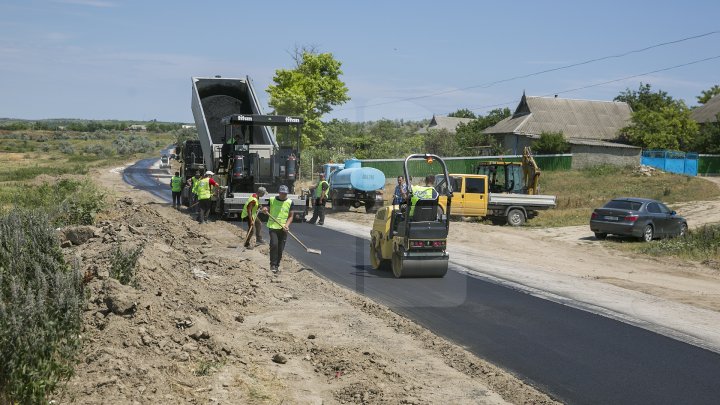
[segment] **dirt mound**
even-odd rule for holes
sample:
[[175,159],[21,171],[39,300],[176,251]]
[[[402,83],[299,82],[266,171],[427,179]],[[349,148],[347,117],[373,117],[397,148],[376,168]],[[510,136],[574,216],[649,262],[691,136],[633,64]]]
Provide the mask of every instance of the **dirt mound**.
[[[114,202],[95,227],[82,230],[81,245],[67,244],[63,251],[69,259],[77,261],[83,269],[89,298],[85,311],[84,346],[76,374],[59,400],[89,403],[155,403],[172,403],[180,400],[196,403],[454,403],[553,402],[542,394],[509,375],[388,310],[320,278],[290,258],[283,259],[280,276],[270,274],[266,245],[249,250],[241,248],[243,233],[234,223],[216,222],[200,226],[185,213],[134,195],[135,199],[127,196]],[[127,273],[127,258],[137,251],[137,270],[126,286],[109,276]]]

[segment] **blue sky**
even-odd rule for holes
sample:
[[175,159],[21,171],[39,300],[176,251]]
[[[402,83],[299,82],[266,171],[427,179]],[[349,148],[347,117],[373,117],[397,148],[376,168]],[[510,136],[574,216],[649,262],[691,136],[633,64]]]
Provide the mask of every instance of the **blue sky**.
[[529,95],[551,95],[579,99],[610,100],[627,87],[637,90],[640,80],[694,105],[700,92],[720,82],[720,58],[670,70],[565,93],[561,91],[598,84],[720,55],[720,32],[646,51],[490,86],[471,87],[720,30],[720,1],[589,2],[571,1],[529,1],[501,2],[463,1],[244,1],[4,0],[0,4],[0,117],[33,119],[66,118],[150,120],[190,122],[190,76],[251,77],[262,101],[267,104],[265,89],[272,80],[275,69],[293,67],[290,53],[296,45],[313,45],[323,52],[332,52],[341,63],[352,100],[327,116],[358,121],[384,118],[417,120],[467,107],[481,114],[501,104],[514,108],[524,90]]

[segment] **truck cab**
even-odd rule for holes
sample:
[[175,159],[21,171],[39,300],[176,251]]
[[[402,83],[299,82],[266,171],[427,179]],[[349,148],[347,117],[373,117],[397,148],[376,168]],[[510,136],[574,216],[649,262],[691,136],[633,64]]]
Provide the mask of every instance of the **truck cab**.
[[[484,175],[458,174],[450,174],[450,179],[453,193],[452,215],[465,216],[486,216],[488,213],[488,202],[489,198],[488,189],[488,177]],[[440,193],[439,204],[444,213],[446,211],[446,197],[444,197],[446,186],[443,178],[437,177],[435,189]]]
[[[488,218],[494,223],[499,224],[507,223],[513,226],[520,226],[537,215],[538,211],[550,209],[556,207],[556,195],[518,194],[510,192],[494,193],[489,191],[490,183],[489,176],[482,174],[450,174],[449,178],[454,196],[450,214],[454,216],[462,216]],[[442,195],[446,186],[443,179],[437,179],[435,186],[436,190]],[[443,212],[447,212],[445,199],[441,196],[438,203]]]

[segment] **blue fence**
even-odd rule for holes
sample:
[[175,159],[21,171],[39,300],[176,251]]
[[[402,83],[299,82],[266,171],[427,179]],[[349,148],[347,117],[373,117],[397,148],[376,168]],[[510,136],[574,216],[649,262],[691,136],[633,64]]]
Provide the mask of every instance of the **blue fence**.
[[641,162],[642,164],[660,169],[667,172],[682,174],[693,176],[697,176],[698,172],[698,153],[688,153],[676,151],[658,150],[646,150],[642,152]]

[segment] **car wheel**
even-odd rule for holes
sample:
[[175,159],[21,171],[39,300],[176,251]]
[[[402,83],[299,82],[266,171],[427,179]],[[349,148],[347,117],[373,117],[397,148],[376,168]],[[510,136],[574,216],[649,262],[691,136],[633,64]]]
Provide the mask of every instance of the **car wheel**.
[[683,237],[686,236],[688,229],[688,227],[686,223],[682,223],[680,227],[680,231],[678,235],[679,237]]
[[652,225],[649,224],[645,226],[641,240],[645,242],[650,242],[653,240],[654,234],[654,230]]
[[594,234],[597,240],[602,240],[606,239],[607,235],[607,233],[599,233],[598,232],[594,233]]
[[507,223],[511,225],[512,226],[521,226],[525,223],[526,217],[525,219],[525,215],[522,210],[518,209],[512,209],[508,212],[507,217]]

